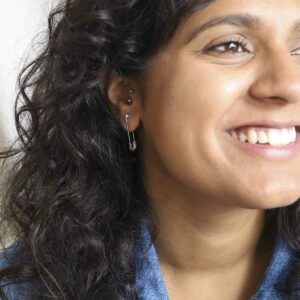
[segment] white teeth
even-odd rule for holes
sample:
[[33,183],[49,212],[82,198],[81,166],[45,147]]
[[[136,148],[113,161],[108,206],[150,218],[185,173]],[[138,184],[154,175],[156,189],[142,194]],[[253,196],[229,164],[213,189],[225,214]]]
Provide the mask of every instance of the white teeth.
[[295,142],[296,138],[297,133],[295,128],[290,128],[290,137],[293,142],[294,140]]
[[283,144],[288,144],[290,142],[291,138],[289,131],[289,129],[282,129],[281,134],[281,136]]
[[277,146],[281,144],[282,141],[281,136],[279,131],[275,129],[269,129],[268,132],[268,136],[269,144],[273,146]]
[[248,134],[247,138],[248,142],[252,144],[256,144],[258,140],[258,138],[255,130],[254,129],[250,129],[248,132]]
[[268,141],[268,137],[267,134],[263,131],[259,131],[258,134],[258,139],[260,144],[264,144],[268,143],[269,139]]
[[239,137],[237,133],[235,133],[237,132],[233,130],[231,133],[231,134],[235,139],[239,139]]
[[248,128],[246,131],[245,129],[238,131],[232,129],[230,133],[232,137],[241,141],[244,142],[248,141],[249,143],[254,144],[258,143],[261,144],[269,144],[273,146],[280,146],[287,145],[296,141],[296,130],[294,126],[290,128],[284,128],[280,129],[272,128],[265,128],[261,129],[255,128]]
[[242,132],[241,132],[237,135],[239,136],[239,140],[243,142],[247,141],[247,135]]

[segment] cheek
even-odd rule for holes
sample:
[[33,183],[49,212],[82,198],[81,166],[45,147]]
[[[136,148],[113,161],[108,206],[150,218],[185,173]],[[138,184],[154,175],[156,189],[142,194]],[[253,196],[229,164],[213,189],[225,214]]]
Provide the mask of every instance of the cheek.
[[183,141],[188,142],[187,139],[190,138],[190,142],[197,140],[205,140],[209,139],[212,143],[212,136],[216,131],[224,129],[226,125],[225,122],[230,114],[232,107],[237,106],[247,89],[248,78],[225,74],[217,68],[214,68],[199,64],[198,65],[185,63],[180,66],[179,63],[174,67],[170,66],[169,69],[159,70],[156,72],[160,76],[153,76],[149,82],[146,92],[144,111],[142,120],[145,128],[150,135],[155,135],[155,139],[161,138],[165,143],[170,140],[175,139],[179,142]]
[[170,68],[155,72],[161,76],[153,76],[149,81],[144,104],[143,124],[144,138],[143,142],[156,161],[175,176],[180,177],[180,181],[189,181],[200,180],[196,183],[212,184],[211,179],[218,173],[219,166],[223,163],[220,142],[220,137],[223,127],[223,120],[240,97],[243,92],[245,83],[234,80],[234,76],[226,76],[222,72],[204,66],[186,63],[181,65],[177,63],[175,68],[171,63]]

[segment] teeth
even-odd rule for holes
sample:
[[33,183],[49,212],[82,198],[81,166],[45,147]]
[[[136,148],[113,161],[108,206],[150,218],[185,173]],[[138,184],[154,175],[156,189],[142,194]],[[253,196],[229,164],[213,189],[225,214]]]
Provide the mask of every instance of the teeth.
[[275,129],[270,129],[268,132],[268,134],[269,144],[273,146],[279,146],[283,141],[282,136],[281,136],[279,131]]
[[265,144],[269,142],[267,134],[263,131],[259,131],[258,134],[258,139],[260,144]]
[[295,141],[296,140],[296,136],[297,134],[295,128],[292,128],[288,131],[290,131],[290,134],[291,140]]
[[282,129],[281,133],[281,137],[283,141],[284,144],[288,144],[290,142],[291,138],[289,131],[289,129]]
[[238,136],[239,136],[239,140],[243,142],[247,141],[247,135],[242,132],[240,132]]
[[258,140],[258,138],[255,130],[254,129],[250,129],[248,132],[248,134],[247,138],[248,142],[252,144],[256,144]]
[[236,131],[233,130],[231,133],[231,134],[235,139],[239,139],[239,137]]
[[294,126],[290,128],[284,128],[280,129],[272,128],[253,128],[243,129],[239,131],[233,130],[232,129],[231,134],[234,138],[244,142],[248,141],[249,143],[254,144],[258,143],[261,144],[269,144],[273,146],[280,146],[287,145],[296,141],[296,130]]

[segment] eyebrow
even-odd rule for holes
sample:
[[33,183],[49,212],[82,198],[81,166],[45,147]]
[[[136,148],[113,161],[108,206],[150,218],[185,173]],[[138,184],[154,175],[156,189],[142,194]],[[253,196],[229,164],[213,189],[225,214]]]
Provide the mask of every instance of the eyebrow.
[[[262,29],[261,28],[264,23],[264,21],[257,16],[249,14],[230,14],[228,15],[220,16],[216,18],[210,20],[196,28],[188,37],[186,41],[186,44],[190,43],[197,35],[210,28],[215,26],[222,25],[234,25],[234,26],[250,28],[256,30]],[[295,23],[293,27],[293,31],[295,32],[299,32],[300,30],[300,19],[298,19]]]

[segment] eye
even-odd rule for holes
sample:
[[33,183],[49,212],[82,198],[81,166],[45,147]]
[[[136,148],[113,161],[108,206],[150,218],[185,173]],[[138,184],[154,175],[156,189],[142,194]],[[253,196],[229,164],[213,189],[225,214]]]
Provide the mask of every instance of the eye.
[[296,56],[300,55],[300,48],[298,48],[296,49],[291,52],[291,56],[295,56],[298,55]]
[[242,53],[251,53],[250,49],[249,51],[250,45],[249,47],[247,41],[238,39],[230,39],[230,40],[222,42],[212,46],[209,46],[205,51],[205,52],[212,53],[218,55],[234,55]]

